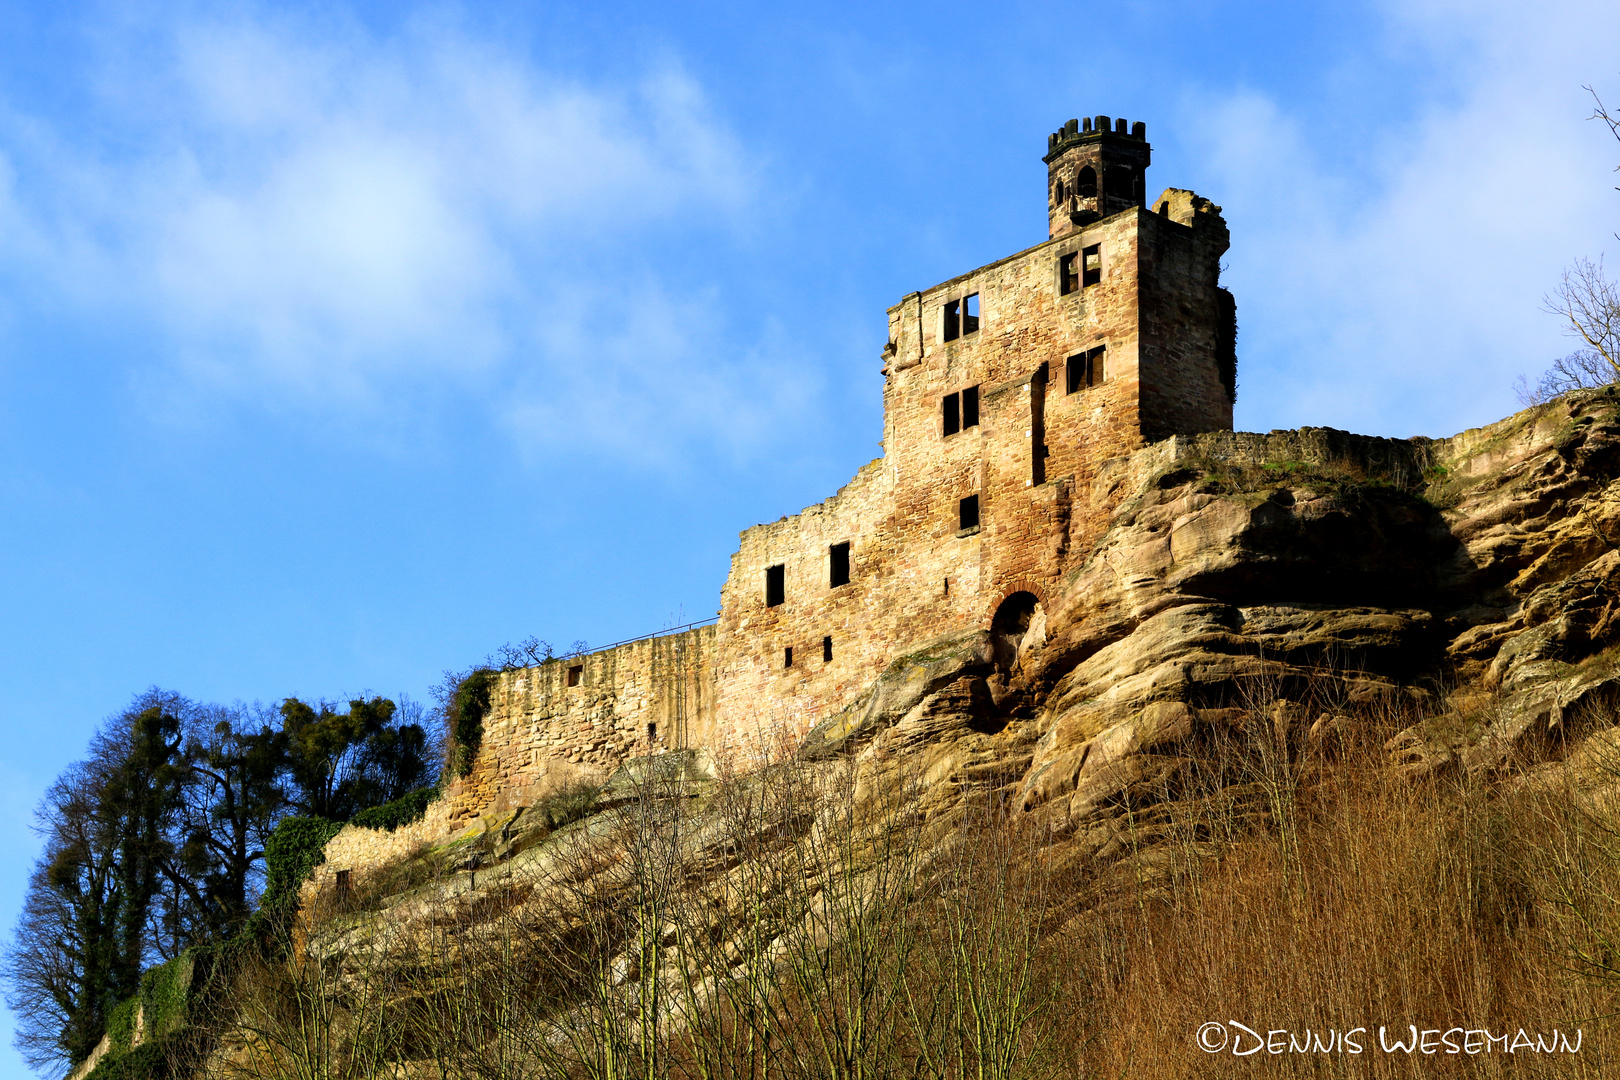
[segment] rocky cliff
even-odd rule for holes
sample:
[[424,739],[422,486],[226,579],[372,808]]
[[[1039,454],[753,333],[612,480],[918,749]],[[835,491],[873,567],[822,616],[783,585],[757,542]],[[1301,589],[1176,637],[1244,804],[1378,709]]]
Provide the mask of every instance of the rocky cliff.
[[[1219,858],[1221,837],[1206,828],[1187,833],[1177,805],[1223,799],[1232,823],[1277,817],[1281,776],[1291,792],[1334,785],[1337,761],[1373,759],[1398,784],[1451,777],[1487,786],[1566,782],[1577,788],[1613,784],[1613,769],[1592,767],[1596,747],[1606,747],[1620,675],[1615,658],[1620,526],[1620,394],[1613,389],[1574,395],[1449,439],[1377,440],[1324,429],[1174,438],[1108,464],[1088,497],[1111,513],[1110,528],[1045,606],[993,631],[922,642],[793,751],[793,774],[822,793],[815,812],[737,815],[770,781],[722,776],[711,762],[687,753],[640,760],[603,789],[493,813],[449,835],[442,814],[393,834],[346,828],[303,893],[309,949],[325,957],[376,955],[377,943],[429,942],[441,927],[519,919],[585,936],[592,904],[646,902],[644,863],[654,832],[668,841],[661,858],[705,896],[704,934],[688,938],[660,908],[653,937],[603,960],[615,986],[644,981],[649,947],[714,948],[719,970],[744,971],[753,956],[784,964],[794,933],[837,895],[825,868],[806,870],[801,837],[825,836],[828,817],[863,806],[885,821],[919,824],[907,872],[918,880],[988,812],[1015,819],[1041,847],[1043,867],[1074,869],[1106,883],[1109,866],[1127,866],[1138,897],[1194,858]],[[824,880],[764,933],[749,897],[780,897],[819,873]],[[652,782],[678,794],[685,825],[649,830],[644,810]],[[872,837],[862,841],[863,896],[876,889]],[[1106,888],[1068,906],[1058,923],[1107,900]],[[1176,859],[1153,859],[1155,846],[1176,848]],[[613,934],[637,921],[620,911]]]

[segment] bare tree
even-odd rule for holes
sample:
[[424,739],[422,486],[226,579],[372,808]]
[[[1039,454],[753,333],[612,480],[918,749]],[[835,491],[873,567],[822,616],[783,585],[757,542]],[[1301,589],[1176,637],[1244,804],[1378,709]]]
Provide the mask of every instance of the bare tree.
[[[1596,263],[1584,258],[1576,260],[1564,273],[1560,285],[1544,301],[1544,310],[1565,320],[1565,331],[1580,342],[1578,349],[1553,363],[1534,385],[1521,375],[1517,392],[1522,405],[1539,405],[1571,390],[1594,388],[1620,382],[1620,287],[1606,276],[1601,258]],[[1611,115],[1592,87],[1585,87],[1594,98],[1595,110],[1590,118],[1602,121],[1620,142],[1620,118]]]

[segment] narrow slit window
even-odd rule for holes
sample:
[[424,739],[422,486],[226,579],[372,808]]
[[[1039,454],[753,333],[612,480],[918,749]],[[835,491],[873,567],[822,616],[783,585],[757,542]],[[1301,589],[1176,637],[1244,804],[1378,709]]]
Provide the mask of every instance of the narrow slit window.
[[784,660],[783,665],[784,669],[793,667],[793,648],[790,646],[784,648]]
[[845,542],[831,545],[829,549],[829,577],[830,587],[837,587],[848,584],[850,580],[850,542]]
[[977,528],[980,522],[979,501],[979,496],[975,494],[961,499],[959,503],[959,530],[967,530]]
[[655,744],[657,737],[657,725],[655,721],[647,725],[647,739],[649,744]]
[[1100,283],[1102,275],[1102,264],[1099,244],[1084,248],[1081,253],[1083,261],[1082,268],[1082,287],[1088,287]]
[[567,670],[566,686],[575,687],[580,685],[583,669],[583,665],[572,665]]
[[824,637],[822,642],[823,652],[823,658],[824,662],[831,662],[833,658],[833,638],[829,635]]
[[949,436],[958,432],[961,428],[961,402],[959,393],[952,393],[944,396],[942,403],[942,436]]
[[972,386],[961,391],[961,423],[963,428],[979,426],[979,386]]
[[943,307],[943,340],[947,342],[958,339],[961,334],[961,309],[962,305],[960,300],[953,300],[945,303]]
[[766,568],[766,607],[779,606],[785,602],[785,563]]
[[1060,295],[1066,295],[1075,291],[1079,286],[1079,276],[1077,271],[1078,253],[1071,253],[1060,257],[1059,262],[1059,287]]
[[963,301],[962,330],[963,335],[974,333],[979,329],[980,321],[980,301],[979,294],[975,293],[965,297]]

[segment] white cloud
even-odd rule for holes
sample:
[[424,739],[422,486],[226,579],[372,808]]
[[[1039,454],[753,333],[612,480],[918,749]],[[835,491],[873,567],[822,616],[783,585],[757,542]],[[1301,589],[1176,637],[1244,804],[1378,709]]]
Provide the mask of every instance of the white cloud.
[[1240,422],[1260,427],[1318,423],[1401,436],[1436,422],[1435,436],[1495,418],[1514,406],[1512,384],[1517,374],[1538,372],[1569,347],[1537,302],[1572,258],[1601,254],[1620,220],[1620,196],[1612,188],[1620,146],[1586,117],[1591,107],[1583,82],[1620,88],[1620,11],[1582,7],[1436,3],[1391,5],[1389,49],[1420,52],[1439,89],[1413,102],[1410,113],[1350,125],[1366,145],[1363,153],[1331,153],[1323,141],[1347,130],[1252,92],[1231,94],[1219,104],[1200,151],[1216,162],[1217,185],[1234,227],[1233,267],[1245,340]]
[[[172,356],[175,369],[136,378],[184,397],[266,398],[299,407],[347,407],[384,397],[395,385],[417,380],[487,385],[567,373],[580,354],[561,348],[571,319],[576,346],[585,324],[618,326],[636,319],[641,300],[606,275],[626,270],[589,257],[640,229],[697,215],[719,228],[748,214],[754,167],[693,81],[671,65],[646,71],[632,87],[607,89],[548,77],[518,52],[441,25],[421,23],[387,41],[328,22],[316,27],[260,14],[248,19],[166,25],[155,49],[146,35],[111,43],[120,60],[95,75],[101,115],[72,127],[11,112],[0,124],[0,266],[35,297],[155,335],[150,351]],[[528,313],[542,308],[551,321],[540,333]],[[575,303],[553,303],[566,290]]]

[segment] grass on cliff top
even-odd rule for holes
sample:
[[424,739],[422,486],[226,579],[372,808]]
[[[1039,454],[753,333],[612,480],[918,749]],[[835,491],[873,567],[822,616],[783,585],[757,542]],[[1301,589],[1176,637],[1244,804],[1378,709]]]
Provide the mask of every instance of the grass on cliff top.
[[1194,458],[1177,463],[1157,481],[1160,488],[1191,484],[1197,492],[1231,498],[1257,497],[1262,502],[1280,488],[1308,490],[1320,494],[1336,494],[1356,497],[1368,494],[1413,493],[1421,487],[1421,479],[1392,470],[1370,472],[1353,462],[1313,462],[1289,460],[1260,463],[1232,462],[1206,458]]

